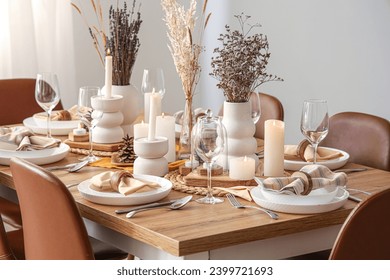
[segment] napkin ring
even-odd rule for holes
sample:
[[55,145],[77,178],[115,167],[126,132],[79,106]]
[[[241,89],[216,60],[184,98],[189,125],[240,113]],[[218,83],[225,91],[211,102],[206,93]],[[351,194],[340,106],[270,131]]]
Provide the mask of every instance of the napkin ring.
[[307,195],[312,191],[313,185],[312,178],[310,174],[306,172],[302,171],[296,171],[298,172],[294,172],[291,177],[299,178],[303,180],[304,184],[304,189],[301,195]]
[[310,142],[307,140],[303,140],[298,144],[297,149],[297,155],[304,161],[308,161],[306,160],[304,155],[307,147],[309,146]]
[[111,188],[115,190],[116,191],[118,191],[119,185],[122,180],[123,179],[127,177],[133,178],[133,175],[128,171],[117,171],[111,176],[110,181]]

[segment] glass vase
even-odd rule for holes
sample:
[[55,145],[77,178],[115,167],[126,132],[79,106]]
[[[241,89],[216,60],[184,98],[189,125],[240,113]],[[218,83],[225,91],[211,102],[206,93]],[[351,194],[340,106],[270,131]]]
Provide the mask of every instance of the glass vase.
[[186,99],[182,122],[182,126],[180,134],[179,149],[178,155],[179,159],[189,159],[191,158],[192,150],[192,129],[194,125],[194,114],[192,106],[192,99]]

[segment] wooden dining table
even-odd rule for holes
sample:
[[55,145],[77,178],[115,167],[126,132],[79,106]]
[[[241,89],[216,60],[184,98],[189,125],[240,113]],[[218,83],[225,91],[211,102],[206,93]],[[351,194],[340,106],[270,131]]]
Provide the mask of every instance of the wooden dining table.
[[[84,199],[79,192],[77,186],[69,188],[77,204],[90,236],[111,244],[142,259],[273,259],[284,259],[299,255],[331,248],[343,223],[357,202],[349,200],[339,209],[327,212],[314,214],[301,214],[279,213],[279,220],[274,220],[262,212],[255,209],[234,209],[227,200],[220,204],[210,205],[200,204],[194,201],[198,196],[194,194],[194,199],[180,210],[170,210],[165,207],[139,213],[130,219],[126,218],[124,214],[116,214],[115,210],[125,207],[96,204]],[[347,187],[373,193],[390,187],[390,172],[371,168],[367,170],[348,174],[348,182]],[[79,183],[108,169],[88,166],[75,173],[70,173],[64,170],[52,171],[66,184]],[[16,194],[12,177],[9,166],[0,165],[0,194],[12,200],[16,200]],[[64,159],[59,162],[43,166],[61,165],[78,161],[80,155],[69,153]],[[175,199],[188,195],[181,192],[172,190],[164,200]],[[357,191],[354,195],[364,200],[368,195]],[[344,168],[362,167],[348,162]],[[256,205],[256,203],[238,199],[242,203]]]

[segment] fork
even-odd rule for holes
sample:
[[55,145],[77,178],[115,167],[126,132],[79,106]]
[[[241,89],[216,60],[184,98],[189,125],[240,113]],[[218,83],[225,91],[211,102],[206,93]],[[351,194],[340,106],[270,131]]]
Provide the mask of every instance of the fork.
[[231,204],[233,206],[236,208],[251,208],[259,210],[264,212],[270,216],[273,219],[277,220],[280,217],[274,212],[269,210],[254,206],[250,205],[244,205],[240,203],[240,202],[236,200],[235,196],[229,193],[225,195],[226,196]]

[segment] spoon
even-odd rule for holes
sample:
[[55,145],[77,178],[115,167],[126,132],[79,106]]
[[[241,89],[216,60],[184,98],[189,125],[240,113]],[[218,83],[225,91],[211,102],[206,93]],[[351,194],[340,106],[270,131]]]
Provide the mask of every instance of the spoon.
[[78,163],[72,167],[71,167],[66,171],[73,173],[71,172],[76,172],[78,171],[89,163],[89,160],[85,160],[83,161],[79,163]]
[[[192,197],[191,195],[190,195],[177,200],[168,206],[170,210],[176,210],[181,208],[191,201]],[[136,210],[134,210],[126,214],[127,219],[128,218],[130,218],[133,216],[137,213],[144,211],[151,210],[159,208],[160,207],[155,207],[151,208],[144,208]]]

